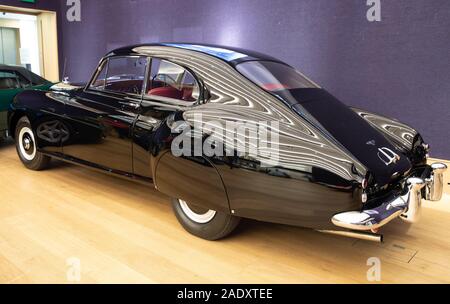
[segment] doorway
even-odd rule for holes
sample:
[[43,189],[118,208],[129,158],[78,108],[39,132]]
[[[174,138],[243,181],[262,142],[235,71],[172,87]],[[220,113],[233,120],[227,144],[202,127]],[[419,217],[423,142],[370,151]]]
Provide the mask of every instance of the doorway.
[[14,28],[0,27],[0,64],[11,64],[15,65],[20,64],[20,58],[19,54],[20,46],[19,39],[20,41],[19,35],[19,31]]
[[31,71],[53,82],[59,81],[58,45],[57,34],[57,25],[56,12],[19,8],[0,5],[0,64],[17,65],[25,67]]

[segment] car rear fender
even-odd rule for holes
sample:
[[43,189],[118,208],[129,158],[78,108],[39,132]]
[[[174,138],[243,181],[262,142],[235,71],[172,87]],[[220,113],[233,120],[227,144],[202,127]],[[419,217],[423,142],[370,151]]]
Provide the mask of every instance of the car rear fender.
[[165,194],[172,197],[181,199],[198,206],[226,213],[230,213],[228,197],[221,176],[212,162],[205,157],[175,157],[169,149],[164,152],[162,152],[156,157],[152,157],[152,163],[155,188]]

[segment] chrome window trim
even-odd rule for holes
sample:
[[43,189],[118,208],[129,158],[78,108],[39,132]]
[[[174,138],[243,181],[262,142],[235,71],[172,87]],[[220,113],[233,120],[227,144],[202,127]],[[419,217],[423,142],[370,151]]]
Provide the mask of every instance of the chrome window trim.
[[148,56],[144,56],[147,58],[147,65],[144,77],[144,82],[142,87],[141,98],[141,99],[146,95],[145,92],[147,92],[149,79],[151,71],[152,65],[152,57]]
[[103,69],[104,65],[109,63],[108,62],[109,58],[103,58],[99,63],[95,71],[91,77],[89,82],[86,85],[84,89],[84,91],[90,90],[94,90],[96,89],[92,88],[92,83],[97,79],[98,75]]
[[166,97],[155,95],[144,95],[143,100],[150,102],[158,102],[176,106],[189,107],[196,105],[198,101],[191,102],[183,101],[177,99]]

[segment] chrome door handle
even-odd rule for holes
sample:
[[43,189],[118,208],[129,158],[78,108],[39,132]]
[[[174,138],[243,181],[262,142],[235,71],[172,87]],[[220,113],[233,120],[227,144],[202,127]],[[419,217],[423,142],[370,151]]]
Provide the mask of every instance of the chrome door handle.
[[139,103],[129,102],[120,102],[121,105],[127,107],[134,109],[138,109],[140,107]]

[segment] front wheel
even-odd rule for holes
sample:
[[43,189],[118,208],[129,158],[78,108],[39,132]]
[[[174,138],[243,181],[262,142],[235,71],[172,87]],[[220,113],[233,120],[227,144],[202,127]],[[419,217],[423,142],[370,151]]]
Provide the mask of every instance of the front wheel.
[[181,225],[190,233],[198,237],[211,241],[220,239],[225,237],[231,233],[236,228],[240,221],[240,218],[225,213],[196,206],[180,199],[172,199],[172,206],[176,216]]
[[37,150],[34,132],[32,130],[31,125],[27,117],[23,117],[18,121],[15,132],[16,149],[20,159],[25,166],[29,169],[38,171],[46,168],[49,164],[50,158]]

